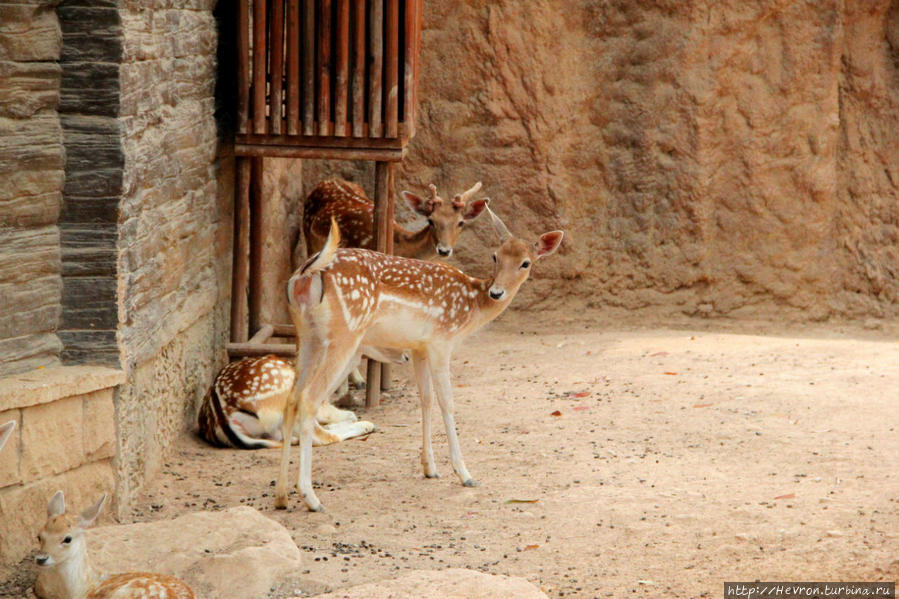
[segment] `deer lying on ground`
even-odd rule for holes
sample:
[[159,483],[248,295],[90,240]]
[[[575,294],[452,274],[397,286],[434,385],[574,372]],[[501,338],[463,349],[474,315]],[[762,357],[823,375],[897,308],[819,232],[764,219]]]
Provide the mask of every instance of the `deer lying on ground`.
[[106,494],[95,504],[83,512],[77,520],[66,513],[63,491],[56,491],[48,505],[48,521],[39,534],[40,551],[35,558],[39,571],[35,587],[36,594],[43,599],[195,599],[193,592],[185,583],[176,578],[166,575],[140,572],[101,577],[94,571],[88,556],[84,532],[96,520],[105,501]]
[[[220,371],[203,400],[198,416],[199,434],[215,446],[249,449],[280,447],[283,440],[281,429],[286,401],[295,381],[295,369],[287,362],[273,354],[261,357],[245,358],[228,364]],[[353,412],[337,408],[325,401],[318,412],[314,428],[313,446],[326,445],[370,433],[376,427],[370,422],[358,420]],[[366,354],[382,361],[404,362],[405,358],[400,353],[384,352],[371,348],[362,348]],[[297,443],[298,437],[294,430],[290,442]]]
[[[293,430],[299,416],[299,474],[297,488],[309,511],[319,511],[323,507],[313,491],[311,476],[311,453],[316,413],[323,402],[347,375],[361,345],[411,351],[421,401],[423,442],[421,460],[426,478],[437,478],[430,436],[430,412],[433,382],[445,426],[453,468],[464,486],[477,485],[464,464],[454,424],[450,363],[451,352],[467,336],[497,317],[509,305],[523,282],[528,278],[533,262],[552,253],[561,245],[562,231],[545,232],[533,246],[512,236],[499,218],[489,212],[502,241],[494,256],[495,265],[493,279],[475,279],[448,265],[387,255],[363,249],[338,249],[340,237],[337,225],[333,223],[325,246],[288,280],[287,288],[289,307],[298,337],[297,366],[298,378],[286,406],[281,435],[288,436]],[[279,508],[287,507],[287,484],[290,444],[283,444],[274,505]]]
[[12,420],[0,426],[0,449],[1,451],[8,440],[12,433],[16,425],[16,421]]
[[[489,199],[471,199],[483,186],[478,182],[468,190],[455,196],[451,203],[438,196],[436,185],[430,184],[431,199],[426,199],[405,190],[401,194],[414,213],[428,218],[428,225],[418,231],[411,231],[393,221],[394,255],[425,260],[437,257],[449,257],[464,227],[478,217],[488,205]],[[321,250],[329,233],[332,219],[337,223],[344,247],[375,249],[373,245],[374,205],[360,185],[342,180],[326,180],[319,183],[308,197],[304,205],[303,229],[308,257]],[[364,386],[364,379],[355,368],[350,373],[350,380],[358,387]],[[345,395],[348,389],[347,384],[341,384],[340,395]]]

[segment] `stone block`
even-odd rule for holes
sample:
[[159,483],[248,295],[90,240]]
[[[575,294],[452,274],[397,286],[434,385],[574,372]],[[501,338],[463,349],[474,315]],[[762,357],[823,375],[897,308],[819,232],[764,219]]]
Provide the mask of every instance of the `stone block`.
[[21,415],[19,410],[9,410],[0,413],[0,425],[12,420],[16,421],[16,427],[4,446],[0,451],[0,488],[19,483],[21,479],[19,468],[20,442],[21,432]]
[[87,462],[114,457],[116,449],[116,438],[115,415],[113,396],[113,389],[103,389],[83,396],[83,416],[84,430],[83,434],[84,446],[84,455]]
[[182,578],[192,587],[198,597],[214,597],[218,599],[254,599],[268,596],[270,590],[281,578],[298,573],[301,567],[301,555],[290,534],[283,526],[248,507],[238,507],[219,512],[201,512],[185,515],[169,521],[102,527],[87,531],[87,541],[95,567],[107,572],[142,570],[168,573]]
[[46,404],[24,408],[22,416],[22,449],[20,467],[23,480],[28,482],[70,470],[84,463],[83,446],[83,409],[81,396],[62,399]]
[[54,5],[50,3],[5,3],[3,7],[3,20],[0,26],[0,60],[29,61],[53,61],[59,59],[61,43],[61,35]]
[[[59,337],[55,334],[47,332],[27,335],[10,339],[0,339],[0,376],[8,378],[18,374],[59,365],[59,355],[62,348]],[[5,397],[0,397],[0,406],[7,403]]]
[[59,99],[60,69],[58,64],[45,62],[29,63],[0,61],[0,81],[5,82],[0,88],[0,116],[18,118],[28,118],[41,110],[55,110]]
[[[46,521],[47,502],[56,490],[63,490],[66,496],[67,504],[79,509],[97,500],[103,492],[111,493],[114,488],[113,472],[109,459],[80,467],[62,474],[48,477],[25,485],[8,487],[0,489],[0,513],[3,517],[3,530],[0,536],[0,563],[8,565],[16,564],[37,548],[36,535]],[[109,522],[112,509],[101,515],[101,521]],[[16,517],[8,517],[12,513]]]

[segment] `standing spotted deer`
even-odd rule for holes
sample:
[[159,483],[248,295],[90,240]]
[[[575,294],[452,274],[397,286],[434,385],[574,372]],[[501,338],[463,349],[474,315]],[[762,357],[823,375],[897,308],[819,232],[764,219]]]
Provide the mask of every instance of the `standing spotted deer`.
[[[329,233],[332,218],[336,221],[344,247],[350,247],[374,249],[373,242],[374,205],[359,185],[341,180],[327,180],[319,183],[306,200],[304,208],[303,227],[308,257],[321,250]],[[469,190],[455,196],[452,202],[447,202],[437,195],[436,185],[430,185],[431,198],[426,200],[406,190],[401,194],[415,213],[428,218],[428,225],[419,231],[411,231],[394,222],[394,255],[422,259],[430,259],[438,256],[449,257],[464,227],[479,216],[488,205],[489,199],[470,200],[482,187],[479,181]]]
[[93,524],[98,516],[106,498],[105,493],[98,502],[83,512],[77,520],[66,513],[65,500],[62,491],[56,491],[48,505],[48,521],[38,535],[40,551],[35,558],[39,571],[35,587],[36,594],[43,599],[195,599],[193,592],[183,581],[167,575],[139,572],[114,575],[106,577],[100,576],[91,566],[83,531]]
[[[287,404],[281,435],[290,434],[299,415],[299,475],[297,487],[307,507],[314,512],[323,507],[314,492],[311,477],[311,453],[315,416],[321,404],[349,372],[361,345],[411,351],[421,400],[423,445],[421,459],[426,478],[438,477],[431,444],[430,415],[433,382],[445,426],[453,468],[464,486],[476,486],[463,461],[454,423],[450,365],[451,353],[464,338],[497,317],[507,307],[529,275],[533,262],[556,251],[562,240],[562,231],[546,232],[532,245],[512,236],[499,218],[490,213],[502,241],[494,256],[494,276],[490,279],[472,278],[451,266],[383,254],[363,249],[339,249],[340,235],[334,222],[323,249],[287,281],[288,304],[299,340],[297,359],[298,380]],[[286,508],[290,445],[283,444],[274,505]]]

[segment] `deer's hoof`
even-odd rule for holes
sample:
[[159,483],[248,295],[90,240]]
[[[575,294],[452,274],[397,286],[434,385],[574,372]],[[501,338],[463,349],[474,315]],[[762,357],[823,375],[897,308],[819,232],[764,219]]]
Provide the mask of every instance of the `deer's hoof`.
[[477,487],[481,485],[482,484],[478,481],[470,478],[465,481],[462,482],[463,486],[468,487]]
[[439,479],[440,477],[439,473],[435,472],[430,472],[432,473],[425,472],[425,477],[429,479]]
[[286,496],[276,496],[275,501],[275,509],[287,509],[288,505],[288,500]]

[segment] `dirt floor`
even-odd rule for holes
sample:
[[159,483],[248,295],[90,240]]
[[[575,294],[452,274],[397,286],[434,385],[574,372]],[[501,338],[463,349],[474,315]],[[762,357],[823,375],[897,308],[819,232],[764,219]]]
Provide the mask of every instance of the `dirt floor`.
[[723,325],[686,322],[665,330],[597,321],[588,314],[552,317],[510,313],[463,344],[453,363],[457,423],[468,468],[483,486],[463,488],[451,470],[442,422],[435,413],[435,452],[442,478],[424,480],[419,463],[420,413],[408,366],[395,368],[396,385],[377,409],[358,412],[380,428],[367,438],[314,450],[313,476],[326,512],[308,514],[294,491],[288,512],[272,509],[279,450],[213,450],[195,438],[185,439],[133,513],[136,520],[166,519],[193,510],[250,504],[289,528],[305,556],[305,570],[279,594],[307,594],[395,576],[408,569],[462,567],[526,577],[552,597],[720,597],[724,580],[896,580],[899,576],[899,348],[896,333],[833,326],[798,330],[786,335],[769,325],[754,328],[763,335],[721,331]]

